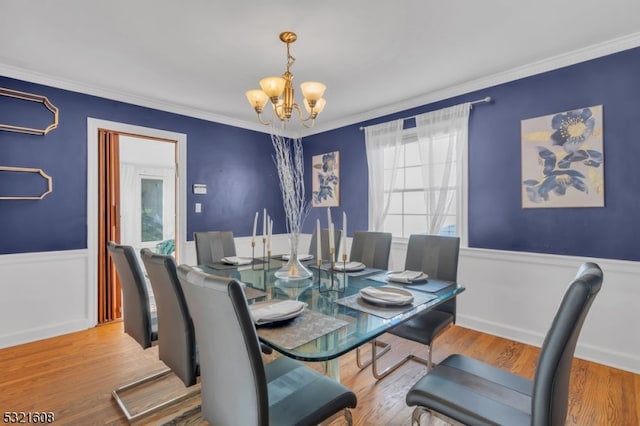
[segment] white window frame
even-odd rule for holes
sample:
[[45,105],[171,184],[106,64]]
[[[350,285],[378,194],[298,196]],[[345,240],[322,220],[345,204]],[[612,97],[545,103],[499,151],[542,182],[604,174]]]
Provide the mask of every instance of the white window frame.
[[[468,226],[468,170],[467,149],[462,156],[461,164],[455,164],[459,169],[459,178],[462,180],[459,188],[459,193],[456,198],[456,216],[459,216],[456,221],[456,227],[457,235],[461,241],[461,246],[465,247],[468,246],[468,236],[467,232]],[[405,145],[418,142],[418,136],[416,128],[410,128],[402,131],[403,158],[402,166],[398,166],[398,170],[407,168],[405,160],[406,154],[404,150]],[[422,193],[424,190],[417,189],[397,189],[391,191],[399,193],[404,193],[411,192]],[[394,241],[399,243],[408,241],[408,235],[393,235]],[[405,214],[401,214],[403,222],[403,233],[404,231],[404,216],[413,216],[413,214]],[[388,216],[398,216],[398,214],[388,212]],[[403,173],[405,181],[407,173]],[[419,163],[416,167],[423,167]],[[382,231],[389,232],[386,228]],[[420,216],[426,216],[426,212]],[[385,189],[385,193],[390,192]]]

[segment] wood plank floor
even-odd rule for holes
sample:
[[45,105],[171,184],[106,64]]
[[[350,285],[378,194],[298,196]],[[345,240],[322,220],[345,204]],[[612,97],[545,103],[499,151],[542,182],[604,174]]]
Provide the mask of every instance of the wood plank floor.
[[[0,350],[0,408],[4,411],[49,411],[55,413],[55,424],[88,425],[126,425],[126,420],[111,397],[111,389],[163,369],[164,365],[158,360],[156,347],[144,351],[123,332],[122,323],[113,323],[85,331]],[[567,425],[640,425],[640,376],[586,361],[576,359],[573,366]],[[353,411],[354,425],[408,425],[412,409],[406,406],[404,400],[407,391],[424,373],[424,366],[411,362],[381,381],[374,380],[368,368],[360,372],[355,364],[355,354],[348,354],[340,359],[342,382],[358,394],[358,407]],[[436,341],[434,360],[438,361],[450,353],[463,353],[529,378],[533,376],[538,353],[537,348],[455,326]],[[198,396],[141,423],[164,424],[207,424],[199,416],[198,406],[200,401]],[[131,396],[131,406],[140,409],[150,404],[149,397],[162,399],[184,392],[184,388],[175,376],[151,385],[150,391]],[[394,350],[384,357],[393,357],[404,351],[425,349],[386,334],[383,339],[394,344]],[[338,418],[331,425],[343,424]]]

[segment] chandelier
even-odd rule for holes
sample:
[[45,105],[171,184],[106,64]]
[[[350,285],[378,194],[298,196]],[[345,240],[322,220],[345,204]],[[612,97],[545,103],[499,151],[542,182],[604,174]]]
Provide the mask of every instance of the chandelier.
[[[323,83],[311,81],[301,83],[300,87],[304,98],[303,104],[308,115],[304,118],[301,108],[294,100],[294,90],[292,82],[294,76],[289,69],[295,60],[290,51],[290,44],[296,41],[297,35],[292,32],[282,32],[278,38],[287,45],[287,56],[286,71],[280,76],[265,77],[259,81],[261,89],[247,90],[246,95],[250,105],[255,109],[261,124],[271,125],[277,117],[285,127],[291,117],[294,109],[297,111],[301,123],[306,127],[313,127],[316,117],[324,108],[326,101],[322,97],[326,87]],[[273,110],[273,114],[269,120],[265,121],[262,116],[263,109],[270,99]]]

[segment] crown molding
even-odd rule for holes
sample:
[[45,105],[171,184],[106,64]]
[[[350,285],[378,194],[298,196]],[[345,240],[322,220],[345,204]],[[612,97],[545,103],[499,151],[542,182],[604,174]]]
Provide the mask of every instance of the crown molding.
[[[640,46],[640,33],[635,33],[630,35],[618,38],[507,70],[493,75],[445,88],[383,107],[329,122],[316,124],[313,128],[305,130],[305,136],[316,134],[355,124],[418,107],[453,97],[545,72],[597,58]],[[157,99],[80,83],[58,78],[33,71],[0,64],[0,74],[4,76],[50,86],[66,90],[178,114],[263,133],[270,133],[271,127],[255,122],[240,120],[207,111]],[[287,136],[298,137],[300,132],[296,130],[284,130]]]
[[594,59],[640,46],[640,32],[604,42],[534,62],[485,77],[425,94],[400,102],[328,123],[316,124],[312,130],[313,134],[319,133],[355,124],[418,107],[468,93],[527,77]]

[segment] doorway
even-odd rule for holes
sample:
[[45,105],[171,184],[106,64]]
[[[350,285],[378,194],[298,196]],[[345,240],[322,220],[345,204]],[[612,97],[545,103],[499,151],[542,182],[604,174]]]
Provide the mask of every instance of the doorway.
[[88,174],[87,178],[88,222],[88,234],[87,238],[90,266],[89,310],[95,312],[96,323],[108,322],[121,317],[121,293],[115,270],[106,251],[106,241],[112,240],[119,243],[133,246],[136,252],[145,247],[158,251],[172,252],[178,261],[182,246],[186,240],[186,222],[184,216],[186,212],[186,164],[186,135],[112,122],[88,119]]

